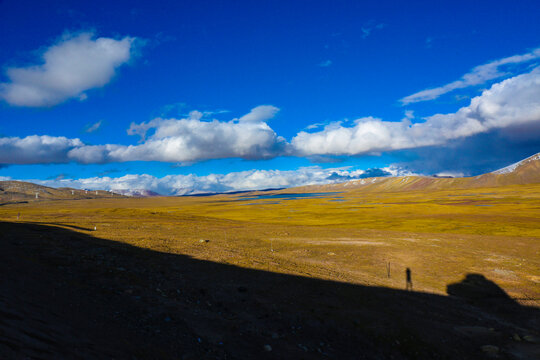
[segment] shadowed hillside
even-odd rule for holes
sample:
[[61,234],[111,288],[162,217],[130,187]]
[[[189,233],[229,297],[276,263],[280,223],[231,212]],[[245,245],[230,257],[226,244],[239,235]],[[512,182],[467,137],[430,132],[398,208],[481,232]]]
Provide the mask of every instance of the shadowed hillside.
[[424,359],[533,358],[539,354],[536,330],[540,328],[540,314],[538,308],[519,306],[494,283],[479,274],[468,274],[463,281],[447,286],[451,297],[377,287],[364,286],[249,269],[149,250],[98,238],[57,227],[32,224],[1,222],[0,227],[0,357],[4,359],[36,358],[45,359],[61,358],[214,359],[328,359]]

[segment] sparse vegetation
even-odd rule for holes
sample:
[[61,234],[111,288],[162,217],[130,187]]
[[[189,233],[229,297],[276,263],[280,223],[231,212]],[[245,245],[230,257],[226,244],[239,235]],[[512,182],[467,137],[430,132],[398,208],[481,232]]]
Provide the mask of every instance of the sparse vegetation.
[[[16,273],[18,281],[4,280],[0,301],[10,321],[0,328],[10,339],[0,345],[0,354],[24,354],[31,356],[49,353],[79,354],[83,347],[90,358],[246,358],[325,358],[348,359],[366,358],[423,359],[533,358],[539,354],[538,337],[540,285],[540,183],[481,188],[402,190],[333,185],[326,195],[310,197],[306,188],[302,196],[290,196],[294,189],[271,192],[277,196],[258,198],[256,193],[199,197],[117,198],[35,201],[0,206],[0,273]],[[406,291],[405,269],[410,268],[413,291]],[[56,336],[47,337],[53,325]]]
[[[444,294],[446,284],[457,280],[467,272],[480,272],[497,282],[512,296],[532,304],[540,297],[540,226],[540,184],[457,190],[382,192],[368,192],[352,189],[322,197],[287,200],[244,200],[240,195],[222,195],[207,197],[154,198],[129,198],[43,202],[3,206],[1,216],[3,221],[13,221],[21,214],[20,221],[61,226],[115,241],[165,252],[187,254],[197,258],[252,268],[365,284],[402,288],[405,283],[402,274],[407,266],[412,269],[415,289]],[[388,260],[392,263],[393,276],[388,279],[386,267]],[[212,240],[202,246],[199,239]]]

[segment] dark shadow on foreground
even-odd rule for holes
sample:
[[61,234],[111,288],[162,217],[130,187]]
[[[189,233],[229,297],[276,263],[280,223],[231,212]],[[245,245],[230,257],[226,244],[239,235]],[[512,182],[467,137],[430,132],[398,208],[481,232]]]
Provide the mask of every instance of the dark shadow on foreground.
[[450,297],[378,287],[363,286],[241,268],[229,265],[195,259],[188,256],[156,252],[89,236],[65,229],[51,226],[0,222],[0,359],[38,358],[43,359],[71,358],[94,359],[112,358],[121,359],[423,359],[534,358],[540,322],[538,308],[521,306],[513,301],[495,284],[478,274],[469,274],[463,282],[447,286]]
[[23,221],[22,221],[18,223],[21,224],[25,224],[42,226],[47,226],[52,225],[56,227],[67,227],[72,229],[86,231],[90,231],[95,230],[91,228],[87,228],[79,226],[69,224],[61,223],[48,222],[47,225],[43,225],[42,223],[37,222]]

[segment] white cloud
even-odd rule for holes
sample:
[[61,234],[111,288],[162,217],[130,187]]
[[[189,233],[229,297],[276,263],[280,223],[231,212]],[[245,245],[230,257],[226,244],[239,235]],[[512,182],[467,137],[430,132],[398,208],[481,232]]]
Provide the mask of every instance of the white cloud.
[[358,119],[354,122],[354,126],[347,127],[338,122],[327,125],[323,130],[312,133],[301,131],[291,141],[296,153],[302,156],[319,155],[355,155],[443,144],[449,140],[465,137],[499,128],[540,121],[540,66],[530,72],[503,81],[494,85],[479,96],[472,99],[470,105],[450,114],[437,114],[426,118],[425,122],[413,124],[409,123],[414,114],[409,111],[401,122],[392,122],[370,117]]
[[74,97],[84,101],[88,96],[84,92],[93,88],[101,87],[108,83],[115,74],[116,68],[130,60],[136,38],[126,37],[120,40],[102,37],[94,39],[94,33],[81,33],[77,35],[66,35],[57,43],[48,48],[42,55],[43,64],[25,67],[12,67],[7,69],[6,73],[10,82],[0,84],[0,98],[12,105],[19,106],[40,107],[53,106]]
[[373,31],[374,30],[378,30],[383,29],[387,25],[382,23],[376,24],[372,21],[370,21],[363,26],[361,27],[362,35],[362,39],[366,39]]
[[332,61],[330,60],[325,60],[318,64],[319,67],[328,67],[332,65]]
[[468,136],[494,129],[507,127],[515,125],[540,121],[540,66],[526,74],[522,74],[493,85],[490,89],[483,91],[482,95],[472,99],[469,106],[461,108],[456,113],[443,115],[439,114],[429,117],[426,123],[430,129],[436,131],[441,130],[442,136],[449,139],[459,137]]
[[410,120],[414,119],[414,111],[410,110],[406,110],[404,114],[404,118],[401,120],[404,121]]
[[276,107],[271,105],[261,105],[254,108],[247,114],[238,119],[239,122],[264,122],[271,119],[276,115],[279,110],[280,109]]
[[435,176],[440,177],[453,177],[451,178],[458,177],[463,177],[464,175],[464,173],[462,172],[444,171],[436,174]]
[[206,176],[188,175],[171,175],[160,178],[145,174],[139,175],[131,174],[116,178],[106,177],[97,177],[81,179],[32,180],[32,182],[53,187],[70,187],[84,189],[99,189],[116,191],[123,190],[149,190],[164,195],[180,195],[210,192],[220,192],[292,187],[297,186],[334,183],[364,177],[368,175],[379,176],[378,174],[397,176],[412,174],[395,167],[389,167],[381,169],[361,170],[353,170],[349,168],[337,168],[325,169],[315,166],[286,171],[274,170],[253,170],[223,174],[211,174]]
[[78,139],[70,139],[63,137],[42,136],[32,135],[24,138],[14,137],[6,137],[0,138],[0,164],[26,164],[49,163],[64,163],[69,161],[68,152],[70,150],[85,145]]
[[141,136],[142,142],[137,145],[121,145],[117,144],[87,145],[76,139],[46,136],[29,136],[25,138],[0,138],[0,164],[63,162],[98,163],[136,161],[156,161],[178,163],[185,163],[224,158],[263,159],[289,155],[310,157],[323,156],[357,155],[446,144],[450,140],[467,137],[495,129],[504,129],[526,124],[540,124],[540,66],[528,73],[516,76],[495,84],[470,101],[470,105],[449,114],[438,114],[425,118],[423,122],[411,123],[415,113],[406,110],[403,120],[398,122],[386,121],[372,117],[357,119],[349,127],[347,122],[333,122],[314,132],[300,131],[289,143],[275,132],[266,122],[276,114],[278,108],[268,105],[259,106],[240,118],[229,121],[203,120],[203,113],[193,110],[188,117],[183,119],[166,119],[158,118],[138,124],[131,124],[128,133]]
[[384,150],[388,150],[389,146],[396,147],[401,146],[408,141],[403,135],[406,131],[407,125],[402,122],[385,122],[380,119],[370,117],[357,119],[354,126],[350,127],[342,126],[340,122],[332,123],[324,127],[324,129],[318,132],[310,133],[302,131],[295,136],[292,140],[292,145],[300,156],[318,155],[349,155],[362,154]]
[[540,58],[540,47],[530,52],[520,55],[516,55],[496,60],[486,64],[475,67],[468,73],[463,75],[461,79],[452,82],[443,86],[424,90],[405,97],[400,100],[403,105],[435,99],[442,95],[457,89],[461,89],[471,86],[482,84],[490,80],[510,75],[507,71],[504,71],[500,68],[506,65],[513,65],[528,62]]
[[[255,108],[241,118],[228,121],[201,121],[203,114],[197,111],[192,111],[189,117],[184,119],[168,119],[156,118],[147,123],[132,124],[128,130],[128,134],[141,136],[142,144],[126,146],[120,145],[105,145],[85,146],[71,150],[69,154],[70,158],[83,163],[137,161],[189,162],[205,160],[236,157],[246,159],[265,159],[285,154],[288,150],[285,139],[277,135],[265,122],[274,116],[279,109],[273,106],[263,105]],[[152,135],[147,137],[149,130],[155,131]]]
[[[193,110],[187,119],[166,119],[156,118],[146,123],[132,124],[128,130],[128,134],[141,136],[142,142],[137,145],[120,145],[116,144],[88,145],[77,139],[70,139],[63,137],[41,136],[34,135],[23,138],[0,138],[0,164],[61,163],[73,161],[81,163],[98,163],[136,161],[152,161],[188,163],[210,159],[231,158],[236,157],[246,159],[265,159],[290,153],[289,144],[282,137],[277,135],[265,122],[275,115],[279,109],[273,106],[263,105],[252,109],[249,113],[240,118],[229,121],[202,121],[203,113]],[[97,129],[101,123],[99,122],[90,127]],[[147,136],[148,131],[153,131],[153,135]]]
[[102,124],[102,120],[97,121],[97,122],[86,127],[85,132],[90,133],[97,131],[101,126]]

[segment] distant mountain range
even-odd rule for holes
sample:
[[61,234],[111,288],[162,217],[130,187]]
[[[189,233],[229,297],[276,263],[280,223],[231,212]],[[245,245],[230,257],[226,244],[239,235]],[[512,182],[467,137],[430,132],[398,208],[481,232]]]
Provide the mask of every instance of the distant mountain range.
[[[446,189],[492,187],[508,185],[519,185],[540,183],[540,152],[523,160],[493,172],[471,177],[459,177],[455,178],[432,176],[375,177],[323,185],[311,185],[274,191],[281,192],[336,191],[341,190],[370,191],[368,192],[386,191],[442,190]],[[84,199],[122,197],[126,196],[135,197],[143,197],[162,196],[158,193],[145,189],[124,189],[111,191],[99,190],[84,190],[68,188],[52,188],[27,182],[15,181],[0,181],[0,203],[60,199]]]
[[378,177],[348,181],[344,183],[321,185],[312,185],[295,188],[295,191],[333,191],[350,189],[373,192],[382,191],[404,191],[425,190],[464,189],[471,188],[492,187],[508,185],[520,185],[540,183],[540,152],[523,160],[496,171],[472,177],[459,177],[415,176],[387,177]]

